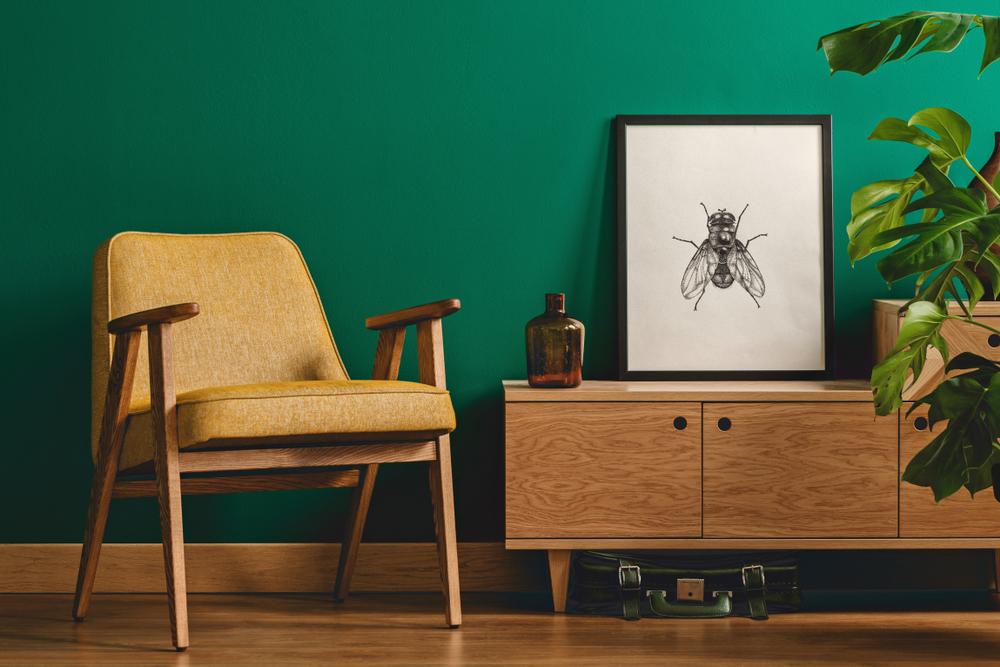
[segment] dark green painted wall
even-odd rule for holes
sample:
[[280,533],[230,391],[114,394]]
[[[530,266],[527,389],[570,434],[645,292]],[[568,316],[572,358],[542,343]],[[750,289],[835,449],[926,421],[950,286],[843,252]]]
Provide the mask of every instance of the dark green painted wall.
[[[1000,65],[976,80],[983,38],[977,35],[953,54],[924,56],[864,79],[842,73],[831,80],[815,45],[817,36],[864,20],[920,8],[907,2],[790,3],[630,1],[382,2],[283,1],[135,2],[5,1],[0,19],[0,292],[3,296],[0,347],[3,351],[0,542],[67,542],[80,540],[92,470],[89,451],[89,300],[91,255],[99,243],[122,229],[190,233],[279,230],[299,243],[316,280],[348,369],[356,378],[369,374],[376,336],[362,327],[365,316],[451,296],[462,299],[463,311],[445,321],[449,382],[459,419],[454,445],[459,540],[495,540],[503,537],[503,444],[501,379],[524,377],[523,324],[542,310],[544,292],[566,291],[569,310],[587,324],[587,379],[611,379],[617,343],[612,118],[617,114],[833,114],[838,371],[841,377],[862,377],[869,363],[869,299],[887,295],[870,261],[851,269],[842,248],[851,192],[869,181],[905,176],[921,158],[914,148],[869,144],[863,140],[882,116],[908,116],[927,106],[948,106],[965,115],[976,129],[972,162],[984,162],[993,143]],[[347,493],[337,490],[186,499],[186,534],[189,541],[307,541],[339,539]],[[424,467],[403,465],[381,471],[365,539],[376,542],[433,539]],[[160,537],[153,501],[118,501],[107,529],[110,541],[156,541]],[[957,11],[989,11],[980,3],[964,3]],[[404,375],[415,378],[412,355]]]

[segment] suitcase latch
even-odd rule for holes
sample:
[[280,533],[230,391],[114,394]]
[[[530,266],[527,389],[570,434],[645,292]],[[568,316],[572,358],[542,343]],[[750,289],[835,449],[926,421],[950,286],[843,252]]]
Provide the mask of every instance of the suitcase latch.
[[679,578],[677,581],[677,601],[693,601],[704,602],[704,579],[685,579]]

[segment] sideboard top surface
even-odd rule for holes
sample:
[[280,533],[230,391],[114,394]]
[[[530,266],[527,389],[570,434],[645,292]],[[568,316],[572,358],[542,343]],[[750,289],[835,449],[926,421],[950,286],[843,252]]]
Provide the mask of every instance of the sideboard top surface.
[[601,381],[585,381],[577,388],[531,388],[525,380],[504,380],[503,384],[506,402],[671,401],[747,402],[754,401],[872,401],[872,394],[869,382],[865,380],[812,381],[711,381],[689,382]]
[[[877,299],[872,301],[872,306],[873,310],[892,314],[898,314],[898,310],[906,303],[906,300]],[[979,301],[973,311],[973,315],[981,317],[985,316],[990,317],[1000,316],[1000,301]],[[949,315],[956,315],[964,317],[964,312],[961,308],[958,303],[953,300],[949,302]]]

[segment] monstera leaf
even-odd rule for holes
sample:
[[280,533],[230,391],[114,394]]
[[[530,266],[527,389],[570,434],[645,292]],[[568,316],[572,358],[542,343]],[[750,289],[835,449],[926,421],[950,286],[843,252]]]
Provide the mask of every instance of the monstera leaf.
[[919,377],[926,357],[927,346],[937,347],[946,363],[948,358],[948,345],[940,334],[940,328],[949,317],[946,307],[928,301],[919,301],[909,305],[895,345],[885,358],[874,367],[870,378],[877,415],[890,415],[902,406],[901,396],[908,371],[912,369],[914,382]]
[[846,229],[849,237],[848,254],[852,263],[872,253],[896,245],[898,240],[882,245],[872,245],[873,238],[880,233],[903,225],[905,221],[904,211],[918,192],[929,194],[941,188],[954,186],[945,174],[931,163],[928,157],[909,178],[874,182],[856,191],[852,197],[851,206],[852,217]]
[[979,74],[1000,57],[1000,17],[942,12],[915,11],[885,19],[870,21],[821,37],[816,50],[823,49],[833,75],[836,71],[851,71],[863,76],[875,70],[884,63],[900,59],[923,43],[913,56],[931,52],[949,52],[955,49],[970,31],[982,27],[985,37],[985,48]]
[[[882,120],[868,138],[870,140],[885,140],[905,142],[928,150],[931,162],[941,170],[952,162],[964,156],[971,141],[971,127],[962,116],[948,109],[937,107],[933,107],[917,112],[907,121],[891,117]],[[938,134],[940,138],[935,138],[922,130],[919,126],[924,126]]]
[[944,381],[931,393],[915,402],[910,412],[922,403],[929,406],[928,421],[932,430],[935,424],[946,421],[948,426],[911,460],[901,478],[910,483],[931,488],[938,503],[965,485],[971,496],[992,485],[990,470],[993,464],[1000,463],[1000,445],[996,442],[1000,436],[1000,367],[992,361],[971,353],[961,353],[945,367],[947,371],[967,371],[962,374]]
[[938,222],[943,226],[950,226],[966,233],[968,238],[974,242],[977,252],[972,264],[978,265],[1000,235],[1000,213],[988,211],[986,204],[986,194],[978,189],[953,187],[935,192],[910,205],[904,213],[922,209],[942,210],[946,216]]
[[[893,117],[882,120],[868,138],[872,140],[905,142],[927,150],[929,155],[917,168],[912,176],[905,179],[872,183],[855,192],[852,198],[852,218],[846,229],[850,240],[848,251],[852,263],[872,253],[895,245],[900,239],[913,234],[905,234],[891,239],[883,234],[904,225],[906,214],[914,209],[909,207],[917,193],[922,192],[926,196],[938,191],[955,187],[946,174],[952,162],[964,159],[971,140],[971,127],[961,115],[945,108],[930,108],[917,112],[907,122]],[[931,222],[937,214],[937,209],[927,206],[922,218],[922,222]],[[937,134],[937,139],[918,126],[926,127]],[[962,244],[949,246],[953,254]]]
[[953,187],[938,191],[910,204],[903,212],[904,214],[922,209],[942,210],[946,215],[938,220],[902,226],[879,233],[873,240],[876,244],[883,245],[911,236],[917,236],[914,240],[879,260],[876,266],[888,284],[907,276],[934,270],[944,264],[957,261],[966,253],[964,238],[972,241],[975,251],[969,259],[976,266],[1000,235],[1000,214],[991,214],[986,210],[985,193],[977,189],[957,188]]
[[[960,160],[998,200],[1000,177],[989,184],[965,157],[972,136],[969,124],[959,115],[941,107],[921,110],[908,121],[890,117],[880,122],[868,139],[906,142],[927,151],[927,157],[907,179],[877,181],[858,190],[852,198],[848,253],[852,261],[912,239],[879,260],[877,267],[888,284],[917,273],[916,294],[899,310],[906,315],[894,348],[873,368],[871,383],[877,415],[888,415],[899,409],[907,376],[918,379],[925,365],[929,346],[939,349],[948,371],[961,372],[916,403],[928,404],[931,427],[946,420],[946,427],[910,461],[901,479],[932,489],[937,502],[964,486],[973,494],[992,485],[991,466],[1000,462],[1000,365],[965,352],[948,363],[948,346],[940,332],[947,319],[961,319],[1000,334],[972,317],[971,311],[984,295],[984,287],[973,269],[983,269],[992,284],[995,297],[1000,297],[1000,259],[988,251],[991,243],[1000,237],[1000,207],[988,212],[982,192],[955,187],[947,175],[951,164]],[[832,73],[843,70],[866,75],[887,62],[928,52],[949,52],[958,46],[971,29],[982,27],[986,43],[979,74],[1000,57],[1000,17],[939,12],[912,12],[882,20],[866,22],[819,38]],[[949,315],[949,298],[960,304],[966,318]],[[907,224],[907,215],[923,210],[919,224]]]

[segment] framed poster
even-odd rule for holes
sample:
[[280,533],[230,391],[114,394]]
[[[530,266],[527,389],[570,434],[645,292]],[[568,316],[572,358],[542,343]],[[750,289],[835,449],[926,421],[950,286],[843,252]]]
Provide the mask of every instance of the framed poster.
[[830,115],[705,116],[629,115],[616,117],[619,302],[619,375],[621,380],[792,379],[832,379],[834,374],[833,341],[834,321],[831,144]]

